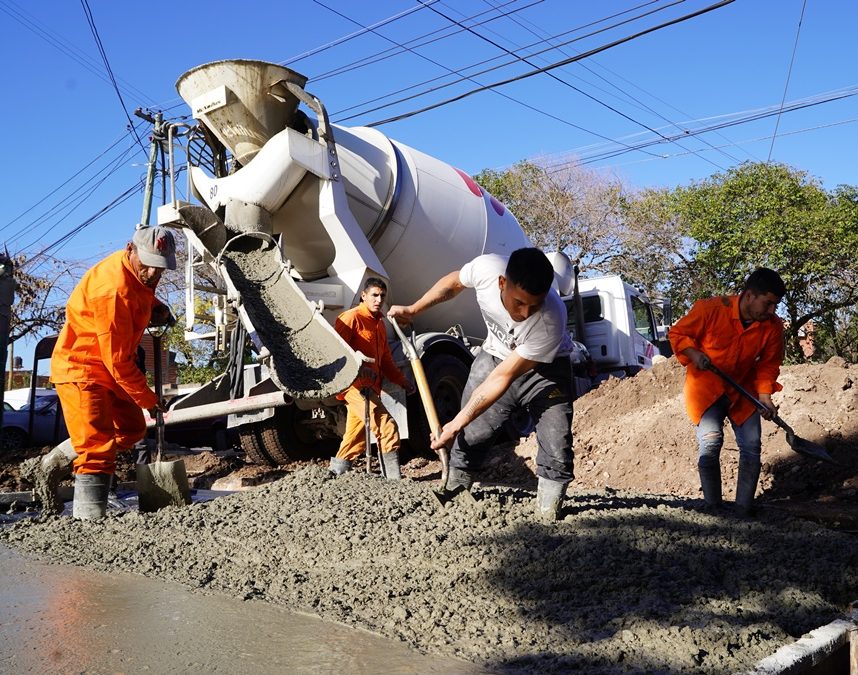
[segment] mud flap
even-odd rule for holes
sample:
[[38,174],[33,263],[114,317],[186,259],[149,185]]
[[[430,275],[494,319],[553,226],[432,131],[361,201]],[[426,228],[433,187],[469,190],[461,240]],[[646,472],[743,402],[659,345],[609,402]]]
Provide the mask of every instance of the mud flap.
[[263,357],[267,356],[267,365],[271,378],[279,388],[295,398],[320,399],[332,396],[348,388],[356,378],[361,364],[360,358],[340,337],[322,315],[318,306],[308,301],[291,276],[274,241],[266,235],[246,234],[232,238],[219,256],[221,272],[231,293],[240,297],[239,314],[251,339]]

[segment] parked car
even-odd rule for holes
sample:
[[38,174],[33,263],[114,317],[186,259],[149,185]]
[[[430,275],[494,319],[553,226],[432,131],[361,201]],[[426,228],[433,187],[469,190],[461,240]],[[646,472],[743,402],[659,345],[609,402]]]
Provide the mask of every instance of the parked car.
[[[22,406],[30,401],[31,391],[30,387],[11,389],[4,392],[4,403],[9,403],[12,409],[19,410]],[[56,396],[56,390],[49,388],[37,387],[35,391],[37,399],[46,396]]]
[[[29,430],[30,418],[30,404],[26,403],[18,410],[8,409],[4,401],[4,410],[0,440],[0,449],[17,449],[28,447],[58,444],[69,437],[64,418],[60,413],[59,426],[57,427],[57,414],[60,409],[59,400],[54,390],[45,390],[50,393],[38,396],[34,410],[32,434]],[[210,447],[215,450],[225,450],[238,444],[237,433],[226,428],[226,416],[218,418],[188,422],[165,427],[165,442],[193,448],[200,447]],[[147,435],[150,439],[154,439],[154,430],[150,429]]]
[[28,447],[47,445],[55,445],[69,437],[62,414],[58,421],[59,400],[55,392],[49,395],[39,396],[36,400],[32,416],[32,429],[30,429],[30,403],[24,403],[19,410],[4,410],[2,424],[0,432],[0,449],[16,449]]

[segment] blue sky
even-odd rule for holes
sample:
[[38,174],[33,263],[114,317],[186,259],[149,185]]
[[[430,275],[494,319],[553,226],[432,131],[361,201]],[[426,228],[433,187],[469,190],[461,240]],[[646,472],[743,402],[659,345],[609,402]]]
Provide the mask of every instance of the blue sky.
[[[736,0],[726,6],[638,38],[578,62],[379,127],[385,134],[472,173],[540,156],[557,163],[578,156],[591,167],[618,175],[629,187],[674,186],[704,179],[743,161],[772,159],[809,172],[827,187],[858,183],[855,145],[858,116],[858,52],[853,28],[858,24],[858,3],[832,0]],[[310,77],[307,89],[325,102],[332,119],[354,127],[406,113],[492,83],[518,76],[710,6],[715,0],[601,0],[422,0],[312,0],[280,3],[214,0],[193,7],[159,2],[142,5],[119,0],[88,0],[88,6],[129,116],[137,106],[166,110],[169,117],[188,114],[173,85],[183,72],[205,62],[227,58],[252,58],[282,63]],[[0,111],[5,147],[0,235],[9,252],[35,254],[80,226],[137,183],[144,173],[145,155],[127,131],[128,119],[105,70],[82,2],[31,2],[0,0],[4,102]],[[59,257],[88,264],[123,246],[140,216],[141,194],[135,193],[51,252]],[[426,94],[422,92],[462,78],[454,70],[472,78]],[[782,101],[804,108],[775,115]],[[422,93],[413,99],[392,105],[393,99]],[[689,131],[679,143],[662,140]],[[768,117],[737,124],[757,113]],[[724,125],[721,129],[695,135],[699,130]],[[382,22],[373,32],[361,29]]]

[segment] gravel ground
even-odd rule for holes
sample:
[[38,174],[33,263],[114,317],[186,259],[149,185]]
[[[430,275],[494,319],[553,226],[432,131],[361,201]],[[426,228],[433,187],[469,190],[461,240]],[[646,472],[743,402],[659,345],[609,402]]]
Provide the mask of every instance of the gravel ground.
[[460,501],[441,508],[426,483],[386,481],[355,472],[333,481],[321,467],[307,466],[275,482],[208,503],[144,514],[130,512],[93,523],[55,517],[30,520],[0,529],[0,539],[13,547],[55,560],[106,570],[121,569],[245,599],[260,599],[400,639],[426,652],[459,656],[495,672],[571,671],[610,673],[724,673],[744,670],[808,631],[843,615],[851,601],[858,599],[858,548],[854,535],[829,530],[766,508],[753,521],[701,513],[698,499],[605,490],[572,493],[559,523],[541,525],[532,514],[532,493],[520,488],[480,488],[475,506]]

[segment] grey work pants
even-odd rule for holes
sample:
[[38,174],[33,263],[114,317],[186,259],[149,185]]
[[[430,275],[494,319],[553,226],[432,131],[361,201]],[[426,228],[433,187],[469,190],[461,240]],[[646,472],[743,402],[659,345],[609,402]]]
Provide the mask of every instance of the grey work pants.
[[[497,401],[467,426],[457,438],[450,455],[450,466],[471,473],[479,470],[501,427],[517,408],[526,408],[534,421],[538,447],[536,459],[537,475],[549,480],[567,483],[573,479],[572,423],[572,373],[568,357],[562,356],[547,364],[542,364],[517,378]],[[502,360],[481,350],[472,365],[462,400],[464,407],[475,389]]]

